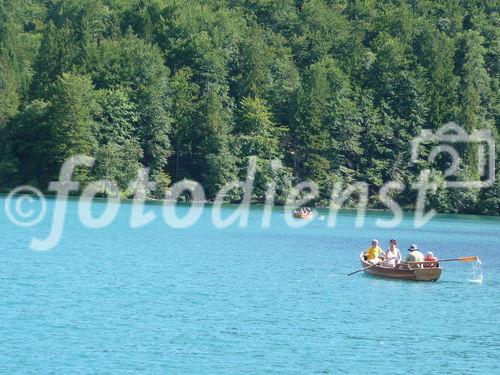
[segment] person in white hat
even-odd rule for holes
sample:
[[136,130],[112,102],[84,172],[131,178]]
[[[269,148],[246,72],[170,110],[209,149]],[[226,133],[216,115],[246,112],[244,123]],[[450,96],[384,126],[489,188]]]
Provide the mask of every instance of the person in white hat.
[[[417,245],[413,244],[408,248],[409,253],[406,258],[406,262],[422,262],[424,261],[424,257],[423,253],[420,252]],[[423,265],[418,265],[419,268]]]

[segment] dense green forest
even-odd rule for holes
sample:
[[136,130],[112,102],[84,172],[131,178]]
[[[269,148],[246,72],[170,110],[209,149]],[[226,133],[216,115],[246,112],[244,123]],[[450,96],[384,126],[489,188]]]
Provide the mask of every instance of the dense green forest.
[[[163,197],[170,184],[186,178],[201,182],[209,199],[227,182],[245,179],[248,158],[254,154],[258,159],[253,201],[262,202],[268,182],[277,181],[278,202],[282,202],[290,187],[300,181],[312,180],[319,184],[321,193],[316,204],[327,203],[334,183],[369,182],[371,207],[381,207],[377,192],[386,181],[397,181],[409,186],[395,198],[409,209],[415,202],[417,192],[409,188],[423,169],[432,168],[432,178],[441,186],[428,196],[427,204],[441,211],[500,214],[500,183],[498,177],[493,187],[482,189],[444,189],[443,169],[449,161],[444,155],[430,165],[425,156],[432,146],[424,147],[422,160],[414,164],[411,159],[411,141],[423,129],[435,130],[453,120],[469,131],[488,128],[499,138],[500,3],[496,0],[183,0],[0,0],[0,189],[6,191],[21,184],[31,184],[46,190],[49,181],[57,179],[61,163],[72,154],[84,153],[97,159],[93,168],[77,177],[83,182],[105,178],[116,181],[125,196],[140,166],[146,166],[158,187],[151,197]],[[464,146],[464,163],[455,179],[477,179],[477,148]],[[282,160],[281,168],[270,168],[274,158]],[[235,191],[228,199],[237,201],[242,193]]]

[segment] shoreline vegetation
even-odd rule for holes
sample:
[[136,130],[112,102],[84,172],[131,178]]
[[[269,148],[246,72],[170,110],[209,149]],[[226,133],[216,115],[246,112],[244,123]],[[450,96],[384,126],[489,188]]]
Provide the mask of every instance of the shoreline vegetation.
[[[143,202],[146,205],[150,204],[157,205],[161,205],[166,203],[173,204],[189,205],[192,204],[202,204],[208,206],[214,205],[214,200],[209,200],[192,202],[187,200],[169,201],[164,199],[147,197]],[[470,214],[442,212],[436,212],[437,218],[441,215],[474,216],[480,216],[485,219],[491,219],[495,220],[499,219],[499,215]],[[379,208],[367,207],[365,211],[369,214],[381,213],[386,214],[393,214],[392,210],[388,208]],[[328,215],[330,207],[315,205],[313,207],[313,211],[317,211],[323,215]],[[351,206],[338,208],[338,212],[356,212],[359,208]],[[411,207],[401,207],[402,214],[415,214],[415,210]],[[83,197],[77,194],[73,194],[63,198],[68,200],[77,201]],[[134,204],[134,199],[121,197],[119,203]],[[95,196],[91,199],[100,202],[104,202],[108,200],[108,197],[104,196]],[[221,207],[234,206],[239,206],[240,202],[223,202]],[[263,208],[265,203],[250,203],[249,205],[250,209],[255,208]],[[44,198],[55,200],[58,196],[55,194],[44,193]],[[285,205],[281,204],[273,204],[273,210],[283,210],[284,212]],[[0,198],[4,198],[8,196],[9,192],[0,192]]]
[[[500,35],[498,2],[455,0],[418,1],[256,0],[0,0],[0,191],[9,191],[23,184],[45,189],[50,181],[56,181],[63,161],[79,153],[96,159],[92,168],[78,168],[73,178],[84,187],[97,180],[115,181],[123,196],[129,196],[128,183],[136,178],[139,169],[147,166],[149,179],[158,186],[147,199],[163,198],[173,184],[186,179],[201,182],[209,203],[226,183],[245,180],[250,157],[257,157],[252,204],[264,202],[268,183],[276,182],[276,206],[283,204],[290,189],[302,181],[315,181],[320,193],[311,206],[328,207],[332,188],[340,183],[343,190],[361,180],[369,185],[368,208],[385,208],[378,192],[391,180],[408,188],[392,191],[390,195],[404,210],[414,210],[419,191],[409,188],[418,182],[423,171],[430,170],[429,179],[437,188],[426,193],[425,206],[441,212],[500,216],[500,172],[492,186],[484,188],[448,189],[445,174],[454,158],[444,151],[432,161],[436,141],[418,147],[419,161],[412,160],[411,142],[425,130],[435,133],[444,125],[454,121],[470,135],[477,130],[490,130],[497,145],[494,169],[500,171]],[[483,149],[472,141],[455,146],[462,160],[451,180],[460,182],[484,180]],[[235,203],[241,200],[241,191],[231,190],[226,201]],[[355,193],[345,202],[346,208],[357,205]]]

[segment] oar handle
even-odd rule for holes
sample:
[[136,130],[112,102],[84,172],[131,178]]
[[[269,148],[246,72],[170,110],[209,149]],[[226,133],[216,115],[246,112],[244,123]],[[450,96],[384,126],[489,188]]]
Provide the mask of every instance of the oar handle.
[[379,263],[376,263],[369,266],[365,267],[364,267],[348,274],[346,275],[349,276],[350,276],[365,270],[370,268],[378,264]]

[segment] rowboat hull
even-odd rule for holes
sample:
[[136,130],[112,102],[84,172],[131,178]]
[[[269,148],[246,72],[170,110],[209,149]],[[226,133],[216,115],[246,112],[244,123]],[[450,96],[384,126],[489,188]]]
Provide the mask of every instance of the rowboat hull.
[[306,214],[294,213],[293,216],[294,218],[303,219],[312,219],[313,216],[311,212],[311,214]]
[[[389,267],[376,265],[364,270],[365,273],[373,276],[387,278],[416,281],[436,281],[441,277],[442,269],[440,266],[436,267],[431,267],[413,268],[404,263],[393,268]],[[363,253],[360,257],[361,264],[363,268],[373,265],[363,259]]]

